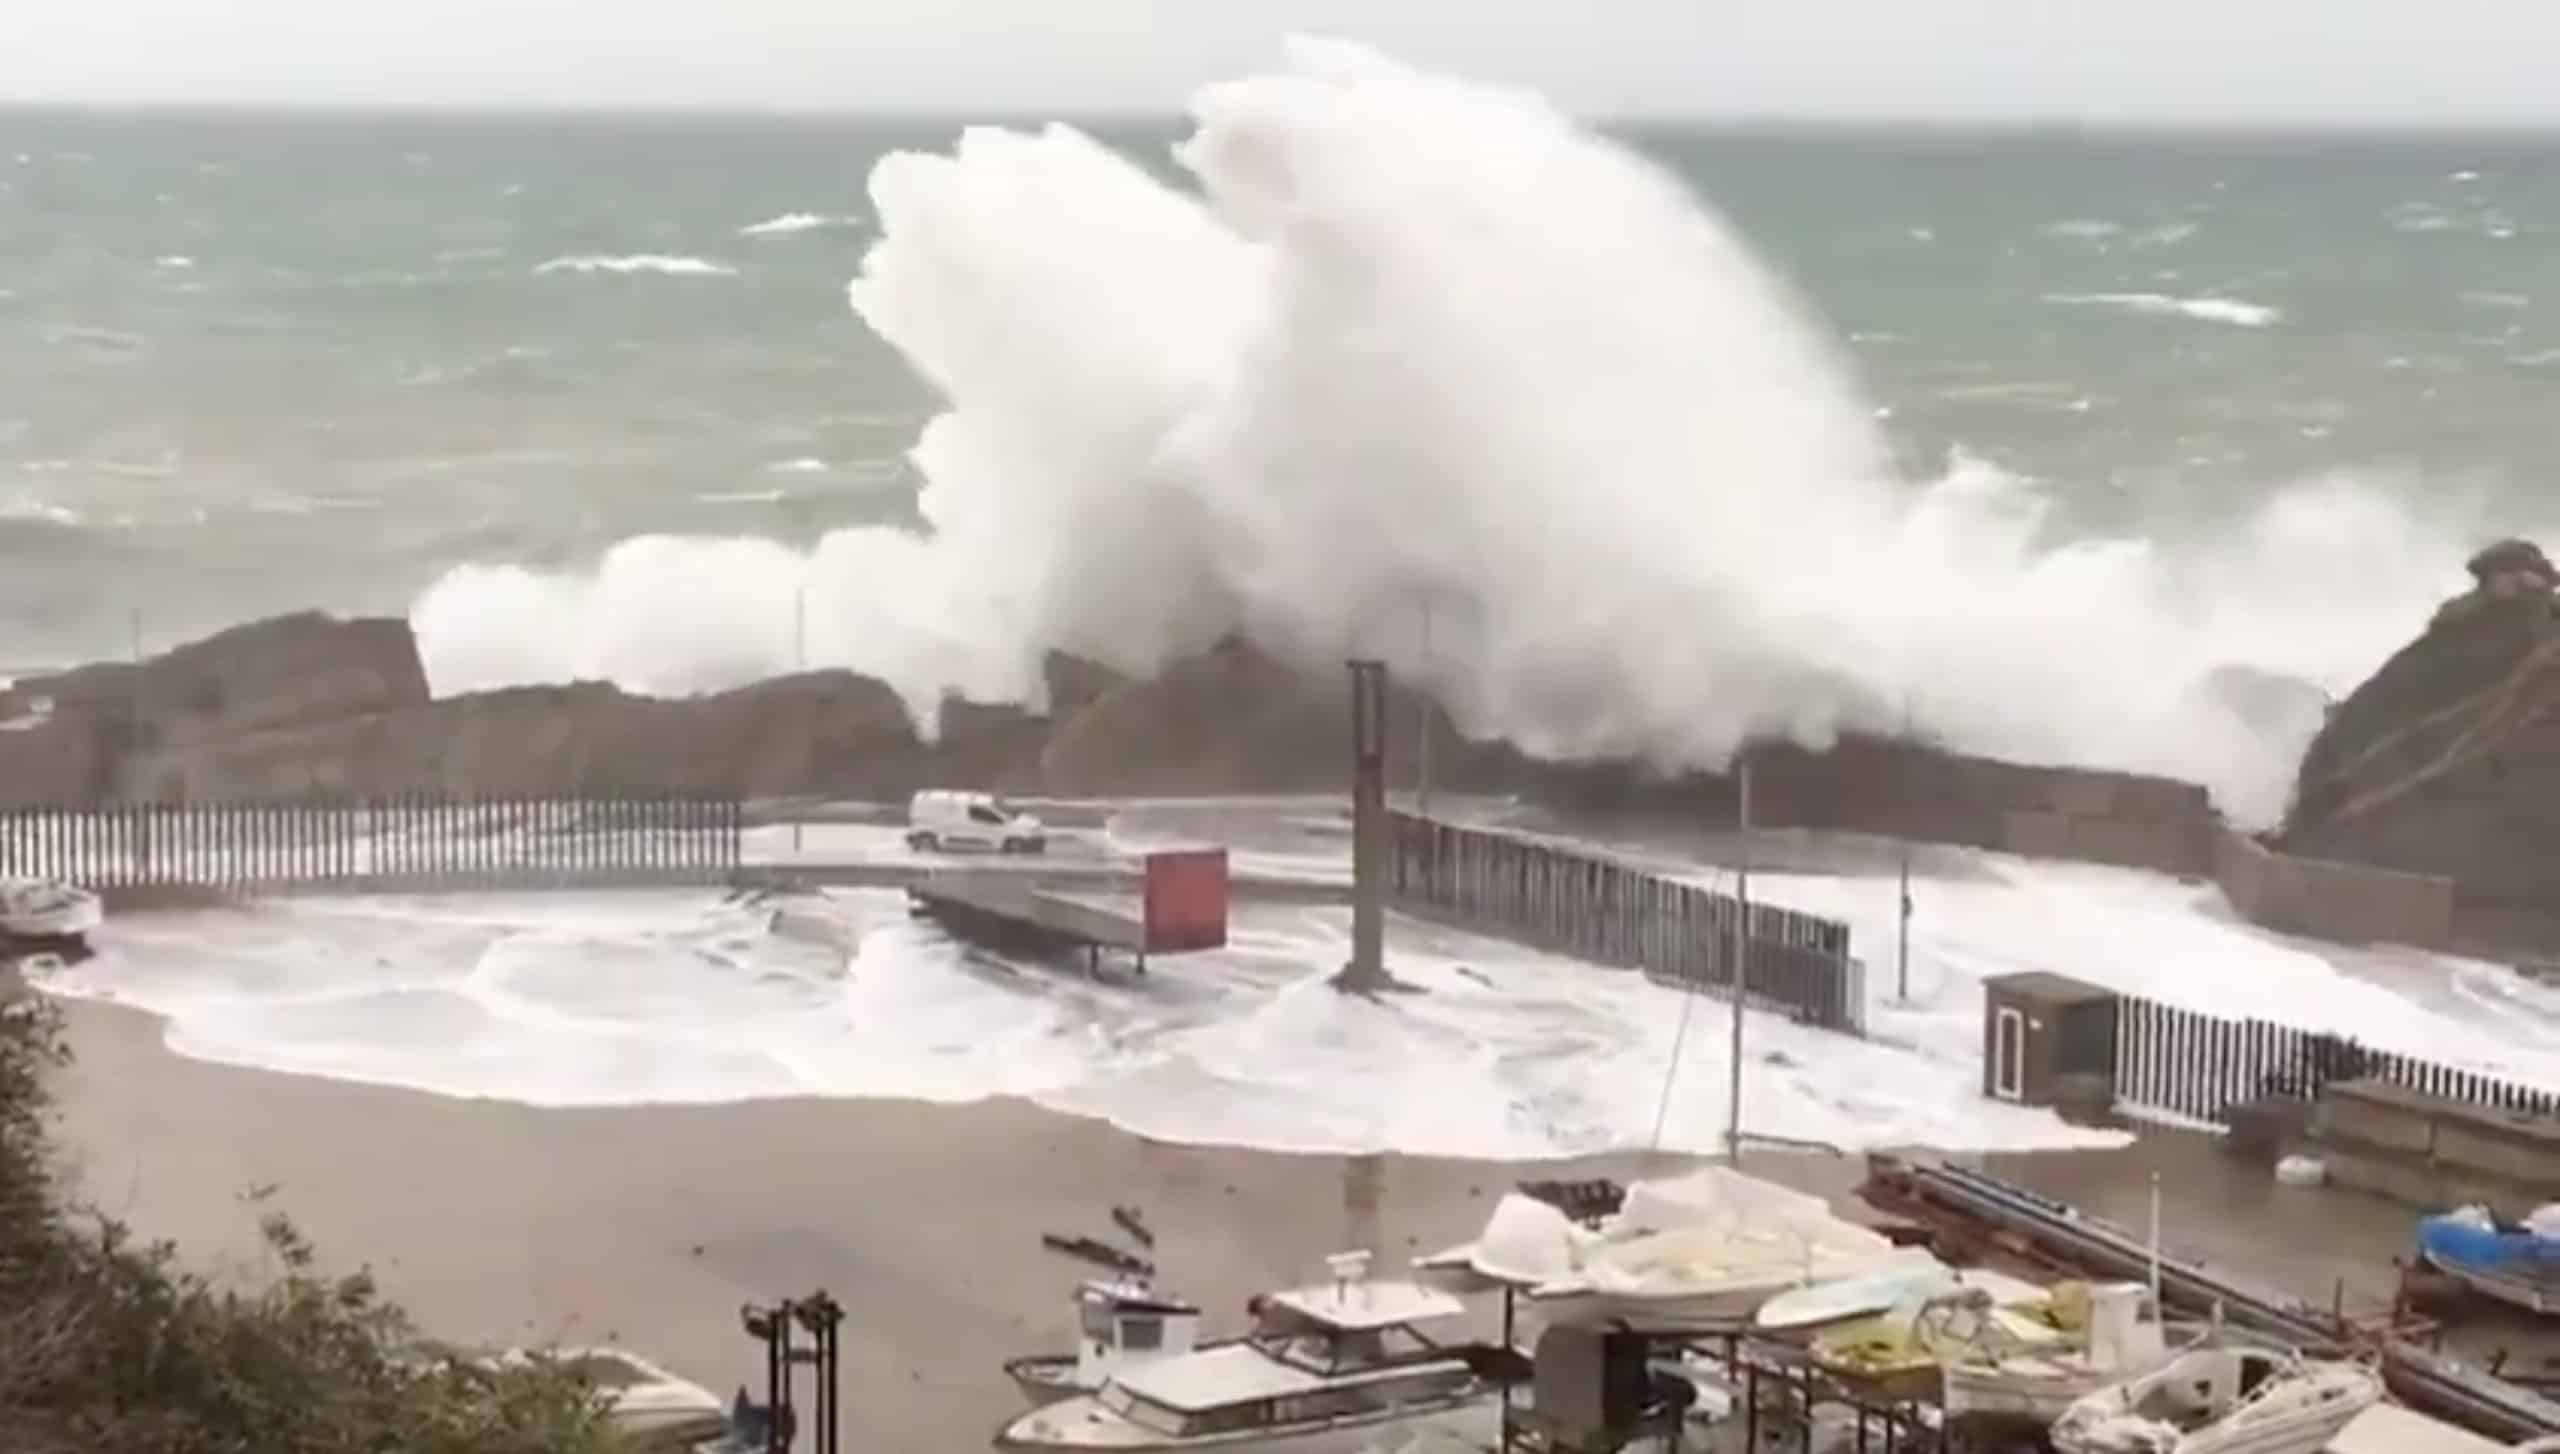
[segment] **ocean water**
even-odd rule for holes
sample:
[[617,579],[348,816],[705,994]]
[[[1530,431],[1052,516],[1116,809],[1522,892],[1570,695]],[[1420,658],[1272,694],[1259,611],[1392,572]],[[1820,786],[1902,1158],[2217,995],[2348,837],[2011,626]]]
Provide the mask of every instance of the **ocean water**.
[[[1414,615],[1408,581],[1442,604],[1438,653],[1476,683],[1469,714],[1546,746],[1708,759],[1746,730],[1820,734],[1911,700],[1930,726],[1984,748],[2264,779],[2158,701],[2119,702],[2074,657],[2191,676],[2220,657],[2349,686],[2455,581],[2462,546],[2553,518],[2553,403],[2560,400],[2560,138],[1591,130],[1464,82],[1306,63],[1205,93],[1192,118],[1081,127],[1132,166],[1123,176],[1052,135],[900,173],[884,156],[953,153],[963,122],[6,114],[0,150],[0,667],[120,654],[282,608],[418,613],[439,687],[586,674],[663,692],[726,684],[809,654],[880,672],[912,692],[1009,693],[1034,647],[1062,644],[1137,666],[1237,620],[1284,644],[1330,649]],[[1642,620],[1735,623],[1677,692],[1662,659],[1595,667]],[[1076,537],[1078,545],[925,566],[859,527],[911,528],[930,515],[946,535]],[[1347,537],[1430,542],[1302,589],[1300,565]],[[1158,529],[1248,544],[1144,559],[1126,541]],[[1058,595],[1066,577],[1109,581],[1109,610]],[[794,582],[816,607],[806,648],[790,639]],[[2149,634],[2093,642],[2089,621],[2137,617]],[[859,313],[845,290],[870,255],[876,272]],[[939,464],[918,438],[950,408]]]

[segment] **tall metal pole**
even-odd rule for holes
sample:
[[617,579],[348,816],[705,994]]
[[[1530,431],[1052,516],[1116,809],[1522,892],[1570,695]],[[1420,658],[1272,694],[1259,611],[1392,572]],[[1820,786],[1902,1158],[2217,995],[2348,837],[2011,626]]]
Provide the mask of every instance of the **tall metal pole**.
[[1374,995],[1385,987],[1383,960],[1383,901],[1386,842],[1385,786],[1387,671],[1384,662],[1364,659],[1350,662],[1354,735],[1353,814],[1353,912],[1351,960],[1335,980],[1337,988]]
[[1908,967],[1909,933],[1913,906],[1910,891],[1911,836],[1915,829],[1910,812],[1911,720],[1907,687],[1903,693],[1902,732],[1904,763],[1901,775],[1904,801],[1903,821],[1900,825],[1900,854],[1897,961],[1897,999],[1904,1003],[1909,1002]]
[[[805,642],[805,619],[806,585],[804,579],[795,589],[794,638],[795,672],[805,673],[807,669]],[[795,812],[792,827],[792,848],[795,859],[801,854],[803,846],[803,827],[799,813]]]
[[[1432,782],[1432,755],[1433,723],[1432,699],[1427,695],[1427,686],[1416,694],[1420,719],[1418,749],[1419,778],[1417,798],[1417,813],[1426,819],[1430,814],[1430,798]],[[1421,680],[1426,684],[1433,680],[1432,663],[1432,605],[1427,597],[1422,608],[1422,649],[1424,669]]]
[[1737,910],[1734,933],[1729,1076],[1729,1106],[1726,1139],[1728,1157],[1738,1166],[1740,1152],[1745,1006],[1747,995],[1750,937],[1749,877],[1752,853],[1752,769],[1747,742],[1737,753],[1739,847],[1740,859],[1736,882]]

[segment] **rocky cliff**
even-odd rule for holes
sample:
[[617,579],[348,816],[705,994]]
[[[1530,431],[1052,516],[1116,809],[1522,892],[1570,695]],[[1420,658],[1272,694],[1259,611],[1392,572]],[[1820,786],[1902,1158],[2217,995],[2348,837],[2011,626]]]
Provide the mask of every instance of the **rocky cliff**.
[[2441,606],[2425,630],[2335,708],[2303,759],[2281,845],[2295,853],[2453,878],[2466,908],[2540,910],[2560,902],[2560,753],[2560,574],[2536,545],[2509,539],[2480,552],[2470,563],[2474,586]]

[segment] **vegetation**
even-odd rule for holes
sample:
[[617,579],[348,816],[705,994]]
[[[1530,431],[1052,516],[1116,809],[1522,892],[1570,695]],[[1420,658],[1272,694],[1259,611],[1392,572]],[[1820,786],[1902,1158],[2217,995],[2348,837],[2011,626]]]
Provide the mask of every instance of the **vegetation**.
[[69,1059],[58,1014],[48,1001],[24,995],[0,1007],[0,1448],[21,1454],[588,1454],[613,1447],[600,1390],[580,1369],[543,1360],[497,1369],[432,1351],[364,1273],[332,1278],[317,1272],[312,1249],[281,1214],[261,1223],[280,1270],[263,1289],[223,1290],[179,1268],[169,1243],[137,1243],[119,1223],[74,1206],[56,1183],[47,1127],[47,1075]]

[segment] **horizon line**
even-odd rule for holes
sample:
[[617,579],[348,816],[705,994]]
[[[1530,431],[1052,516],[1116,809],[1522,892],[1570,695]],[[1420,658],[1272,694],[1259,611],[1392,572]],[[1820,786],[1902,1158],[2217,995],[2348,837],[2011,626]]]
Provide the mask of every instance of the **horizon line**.
[[[1189,119],[1185,108],[896,105],[870,107],[747,105],[733,103],[480,101],[469,102],[199,99],[101,100],[0,96],[0,114],[48,114],[100,119],[224,116],[229,117],[452,121],[634,121],[940,124],[1181,124]],[[2560,116],[2339,118],[2296,115],[2176,117],[2038,114],[1859,113],[1631,109],[1567,112],[1578,122],[1602,128],[1663,127],[1700,130],[1853,132],[1918,130],[1937,134],[2020,133],[2111,135],[2560,137]]]

